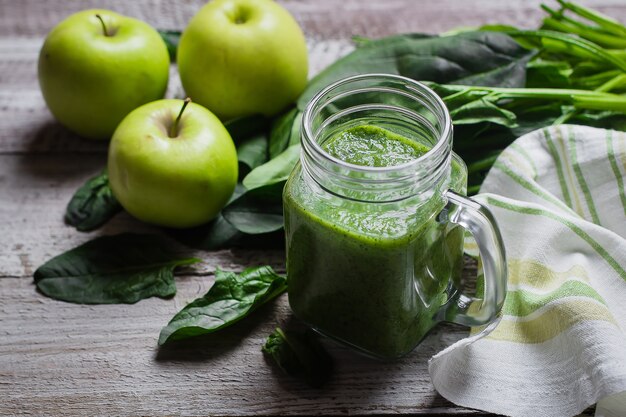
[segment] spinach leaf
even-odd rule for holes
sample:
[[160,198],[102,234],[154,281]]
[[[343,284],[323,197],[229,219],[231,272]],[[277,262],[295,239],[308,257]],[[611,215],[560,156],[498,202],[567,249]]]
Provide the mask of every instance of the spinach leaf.
[[[168,232],[174,239],[187,246],[198,249],[205,250],[218,250],[233,247],[256,248],[268,249],[273,248],[283,248],[284,242],[284,234],[280,231],[251,235],[243,233],[230,224],[220,212],[217,218],[207,224],[193,228],[187,229],[169,229]],[[245,188],[239,182],[230,200],[231,203],[246,192]],[[280,199],[280,195],[276,198]]]
[[509,127],[517,127],[516,115],[512,112],[498,106],[485,98],[481,98],[462,105],[449,112],[455,125],[489,122]]
[[[566,122],[619,129],[626,128],[626,116],[621,109],[626,101],[622,96],[601,92],[575,89],[539,88],[507,88],[478,86],[440,85],[433,83],[426,83],[441,96],[450,112],[455,129],[454,149],[472,169],[468,179],[468,193],[477,190],[498,153],[518,137],[537,129]],[[593,107],[588,109],[579,105],[578,100],[593,100]]]
[[283,228],[282,191],[284,187],[284,181],[263,186],[246,192],[226,206],[223,210],[222,214],[226,220],[235,228],[240,231],[247,234],[261,234],[273,232]]
[[200,260],[193,258],[185,258],[174,252],[166,239],[158,235],[120,234],[119,235],[99,237],[51,259],[35,271],[34,278],[38,289],[44,294],[52,298],[76,303],[95,304],[134,303],[142,299],[154,296],[163,297],[173,296],[176,290],[172,272],[176,266],[192,264]]
[[286,181],[297,162],[299,162],[301,146],[298,144],[289,147],[280,154],[266,163],[252,170],[243,180],[243,185],[250,190],[264,186],[279,183]]
[[198,249],[212,251],[226,248],[232,246],[241,239],[241,233],[225,219],[220,212],[215,219],[205,225],[200,226],[188,229],[172,229],[167,231],[174,239],[187,246]]
[[293,108],[279,117],[277,117],[272,125],[269,142],[269,150],[270,158],[274,158],[280,154],[291,145],[299,143],[300,125],[302,114],[297,108]]
[[526,79],[526,63],[535,55],[535,51],[530,51],[522,47],[509,36],[502,32],[464,32],[449,36],[435,37],[426,37],[421,34],[409,34],[392,36],[360,43],[357,49],[335,62],[311,80],[296,104],[302,111],[310,99],[319,91],[328,85],[345,77],[367,73],[384,73],[401,75],[418,80],[427,80],[439,83],[456,83],[468,85],[476,85],[514,87],[523,87]]
[[274,332],[268,337],[262,348],[263,352],[270,356],[285,373],[292,376],[301,377],[312,387],[320,387],[326,383],[330,378],[333,367],[333,360],[318,340],[313,332],[309,329],[302,334],[289,331],[283,332],[280,328],[276,328]]
[[168,50],[171,62],[176,62],[176,57],[178,45],[180,41],[180,38],[182,34],[180,31],[166,30],[157,30],[157,31],[163,40]]
[[239,164],[239,179],[245,177],[250,171],[268,161],[268,131],[270,124],[270,119],[261,115],[253,115],[232,119],[224,124],[236,145]]
[[301,125],[303,114],[302,112],[298,112],[295,117],[292,125],[290,138],[288,146],[299,145],[301,142],[300,134],[301,136]]
[[184,245],[201,250],[217,250],[236,247],[240,248],[257,249],[284,249],[284,233],[280,230],[270,233],[252,234],[254,235],[246,234],[238,230],[233,226],[220,214],[216,219],[206,225],[184,230],[176,229],[169,231],[172,237]]
[[65,220],[67,224],[75,227],[80,231],[89,231],[97,228],[106,222],[123,209],[112,193],[109,183],[107,171],[105,170],[98,175],[90,179],[82,186],[77,190],[68,204],[65,215]]
[[570,77],[573,71],[569,63],[564,61],[555,61],[538,58],[531,61],[527,66],[527,79],[526,86],[527,88],[551,86],[553,88],[571,88],[571,84]]
[[[241,233],[229,223],[224,218],[220,212],[217,217],[207,224],[188,229],[172,229],[168,230],[171,236],[180,242],[191,247],[206,250],[215,250],[224,248],[228,245],[233,243],[240,238]],[[241,183],[237,183],[234,191],[229,201],[229,203],[240,197],[246,190]]]
[[268,144],[268,138],[263,134],[258,134],[242,141],[237,147],[237,153],[239,164],[239,179],[244,177],[255,168],[267,162],[268,158],[267,154]]
[[246,116],[232,119],[224,123],[225,126],[235,143],[238,144],[242,141],[251,137],[267,133],[270,126],[270,119],[262,115],[253,115],[251,116]]
[[195,300],[186,306],[170,320],[167,326],[162,329],[159,338],[159,345],[176,340],[184,339],[214,332],[237,322],[248,315],[260,306],[287,290],[287,281],[285,277],[277,275],[268,265],[244,270],[241,274],[217,270],[215,283],[205,295]]

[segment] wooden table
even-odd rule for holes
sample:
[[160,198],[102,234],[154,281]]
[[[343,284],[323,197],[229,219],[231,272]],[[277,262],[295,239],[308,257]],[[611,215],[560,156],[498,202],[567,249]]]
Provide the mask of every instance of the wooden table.
[[[434,391],[427,372],[428,357],[467,335],[465,329],[442,325],[415,352],[395,363],[377,363],[338,346],[328,345],[338,365],[333,380],[326,388],[316,391],[280,373],[264,359],[259,347],[275,326],[293,325],[285,295],[234,327],[219,334],[158,351],[156,343],[159,331],[180,308],[212,286],[215,267],[238,271],[250,265],[269,264],[284,273],[284,252],[273,250],[225,250],[214,252],[192,252],[204,261],[177,276],[178,295],[172,300],[148,299],[133,305],[84,306],[55,301],[36,292],[32,279],[34,269],[48,259],[98,235],[132,231],[158,232],[123,213],[95,233],[80,233],[63,224],[64,207],[75,189],[104,166],[107,144],[83,141],[56,123],[45,106],[37,84],[36,61],[45,33],[71,12],[90,7],[108,8],[142,19],[161,29],[182,29],[204,1],[146,0],[127,2],[123,0],[77,1],[47,0],[0,0],[0,415],[123,415],[370,414],[480,415],[475,411],[452,405]],[[541,15],[537,1],[470,0],[388,0],[379,2],[354,0],[295,0],[283,2],[303,26],[309,41],[312,74],[351,49],[350,35],[377,36],[410,31],[439,32],[458,26],[500,22],[525,27],[535,26]],[[593,0],[585,3],[622,20],[626,20],[626,5],[623,0]],[[173,66],[168,96],[182,97],[182,89]]]

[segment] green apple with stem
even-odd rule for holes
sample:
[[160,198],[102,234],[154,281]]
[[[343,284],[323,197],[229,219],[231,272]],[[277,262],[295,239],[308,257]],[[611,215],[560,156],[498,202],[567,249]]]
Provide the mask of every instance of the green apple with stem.
[[273,0],[213,0],[204,6],[192,19],[183,33],[178,47],[177,60],[182,84],[187,94],[196,102],[205,106],[223,120],[254,114],[275,115],[296,99],[307,85],[308,62],[306,41],[300,27],[287,10]]
[[81,136],[91,139],[109,139],[120,121],[133,109],[143,104],[162,98],[166,91],[169,73],[169,55],[166,45],[157,31],[144,22],[106,10],[86,10],[71,15],[52,29],[45,41],[39,55],[38,72],[40,85],[43,96],[51,112],[60,123]]
[[231,136],[218,118],[205,108],[188,100],[163,99],[143,105],[126,116],[116,129],[109,146],[108,171],[111,189],[123,207],[133,216],[148,223],[175,228],[187,228],[205,223],[216,217],[233,193],[238,178],[238,163],[236,149]]

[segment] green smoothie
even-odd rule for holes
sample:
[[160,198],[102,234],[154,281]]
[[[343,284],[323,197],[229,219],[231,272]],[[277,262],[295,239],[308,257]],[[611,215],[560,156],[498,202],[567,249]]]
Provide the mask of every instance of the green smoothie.
[[[287,242],[287,268],[289,276],[289,302],[296,316],[320,332],[349,344],[374,356],[385,359],[396,358],[411,351],[434,325],[437,312],[448,301],[449,285],[458,286],[461,277],[463,232],[462,228],[438,222],[437,217],[446,204],[437,193],[429,200],[409,198],[400,201],[380,203],[361,202],[330,195],[302,177],[302,168],[298,167],[286,186],[284,194],[285,225]],[[341,131],[324,142],[322,146],[330,155],[352,164],[377,167],[394,166],[414,160],[429,150],[427,145],[374,125],[357,125]],[[466,181],[465,167],[453,160],[449,181],[441,186],[463,193]]]
[[369,125],[358,125],[341,132],[326,142],[323,146],[327,153],[343,161],[357,165],[376,167],[394,166],[409,162],[425,154],[430,149],[421,144],[382,128]]

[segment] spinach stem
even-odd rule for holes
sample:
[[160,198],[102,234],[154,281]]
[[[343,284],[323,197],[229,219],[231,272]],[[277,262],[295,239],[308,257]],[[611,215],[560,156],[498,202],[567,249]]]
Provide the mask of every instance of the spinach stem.
[[626,40],[612,35],[597,33],[594,28],[580,26],[575,23],[571,23],[564,18],[564,21],[560,21],[554,18],[547,17],[543,21],[545,26],[550,29],[562,32],[576,34],[588,40],[609,48],[626,48]]
[[617,97],[600,99],[593,97],[588,97],[582,96],[576,97],[572,97],[572,102],[576,108],[594,110],[611,110],[626,113],[626,96],[615,96]]
[[449,98],[454,98],[459,97],[463,94],[467,94],[473,92],[480,93],[484,96],[495,94],[495,99],[531,98],[553,100],[571,101],[575,98],[582,98],[593,99],[599,102],[604,100],[614,102],[624,101],[626,104],[626,97],[619,95],[597,91],[573,89],[532,88],[514,88],[492,87],[475,86],[453,85],[447,85],[446,87],[451,90],[459,90],[445,97],[446,103]]
[[[606,82],[594,90],[600,92],[607,92],[615,88],[620,87],[626,84],[626,74],[618,74],[610,80]],[[572,110],[565,113],[553,122],[553,125],[557,125],[565,123],[580,113],[579,109]]]
[[524,37],[539,38],[545,46],[549,48],[550,44],[546,45],[544,41],[549,40],[559,41],[567,45],[565,48],[558,48],[558,45],[552,44],[553,48],[557,49],[561,52],[581,57],[586,59],[593,58],[607,62],[626,72],[626,62],[616,57],[604,49],[594,43],[584,39],[579,38],[559,32],[550,30],[508,30],[503,32],[508,34],[513,37]]
[[487,157],[481,160],[472,163],[468,165],[468,174],[479,172],[486,169],[490,168],[496,160],[500,154],[500,151],[495,154]]
[[[617,76],[625,74],[619,70],[608,70],[588,76],[576,78],[572,78],[576,86],[594,88],[598,87],[598,85],[602,85],[608,81],[613,79]],[[610,90],[596,90],[599,91],[603,91],[605,92]]]
[[609,80],[596,89],[596,91],[603,92],[608,92],[614,89],[626,86],[626,74],[622,73]]
[[626,62],[626,49],[611,49],[606,51],[615,58],[623,61]]
[[619,36],[626,36],[626,27],[616,20],[605,15],[572,2],[567,2],[563,0],[557,0],[562,7],[571,11],[578,15],[587,19],[599,25],[607,31]]

